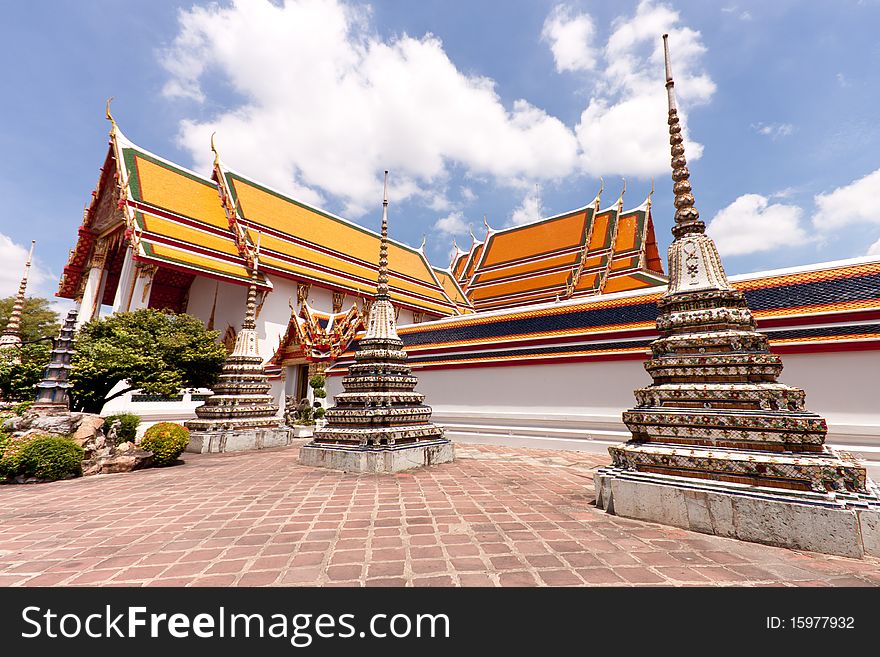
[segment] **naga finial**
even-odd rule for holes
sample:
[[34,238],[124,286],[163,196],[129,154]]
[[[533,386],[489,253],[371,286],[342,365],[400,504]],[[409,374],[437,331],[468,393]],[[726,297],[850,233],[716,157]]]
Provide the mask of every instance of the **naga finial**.
[[424,252],[424,250],[426,243],[426,234],[423,233],[421,243],[418,249],[420,251]]
[[215,168],[219,168],[220,161],[219,158],[219,153],[216,147],[215,143],[215,139],[216,131],[211,133],[210,143],[211,149],[214,154],[214,164]]
[[622,209],[623,203],[623,199],[627,189],[626,177],[622,177],[623,185],[620,195],[617,201],[618,214]]
[[604,191],[604,178],[600,175],[600,188],[597,193],[594,200],[595,211],[598,212],[600,208],[601,196]]
[[650,209],[652,202],[652,198],[654,194],[655,190],[654,183],[654,178],[652,175],[651,180],[651,188],[645,202],[646,206]]
[[487,219],[487,214],[484,214],[483,221],[487,234],[492,231],[491,227],[488,222]]
[[675,224],[672,230],[673,234],[676,239],[692,233],[705,233],[705,224],[700,220],[698,211],[694,206],[695,201],[692,192],[683,142],[682,128],[677,114],[677,110],[668,44],[668,34],[663,35],[667,94],[668,100],[668,120],[671,150],[671,159],[675,212]]
[[111,121],[111,136],[118,128],[116,122],[111,112],[111,104],[115,97],[109,97],[106,102],[105,112],[107,120]]

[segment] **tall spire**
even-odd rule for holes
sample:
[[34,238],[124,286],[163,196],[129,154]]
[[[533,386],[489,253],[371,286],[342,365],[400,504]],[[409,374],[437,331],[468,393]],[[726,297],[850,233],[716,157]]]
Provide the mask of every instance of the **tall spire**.
[[383,299],[387,299],[389,294],[388,283],[388,254],[387,231],[387,212],[388,202],[387,191],[388,171],[385,169],[384,176],[383,205],[379,258],[379,271],[378,276],[376,300]]
[[10,316],[6,327],[0,339],[0,349],[21,346],[20,326],[25,300],[25,295],[35,244],[33,239],[25,266],[24,271],[17,294],[15,298]]
[[674,197],[675,215],[675,225],[672,230],[676,239],[690,233],[705,233],[705,224],[700,220],[698,211],[694,205],[695,201],[689,179],[689,172],[686,159],[681,125],[678,117],[668,44],[668,34],[663,35],[667,95],[668,101],[668,120],[671,150],[671,160]]
[[379,269],[375,301],[371,304],[368,318],[365,339],[388,339],[399,340],[396,330],[395,312],[390,299],[388,280],[388,263],[387,210],[388,206],[387,189],[388,172],[386,169],[383,197],[383,206],[379,258]]

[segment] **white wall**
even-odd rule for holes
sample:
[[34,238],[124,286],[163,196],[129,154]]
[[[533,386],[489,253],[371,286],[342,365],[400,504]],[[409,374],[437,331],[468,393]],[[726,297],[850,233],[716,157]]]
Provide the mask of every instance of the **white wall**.
[[[444,426],[452,440],[604,452],[609,445],[627,439],[629,435],[620,414],[635,403],[633,390],[652,383],[641,361],[602,361],[581,363],[498,367],[472,367],[457,369],[413,370],[420,380],[416,390],[426,395],[426,403],[433,408],[434,421]],[[825,417],[829,426],[828,442],[868,460],[874,479],[880,479],[880,398],[877,394],[877,374],[880,370],[880,351],[814,354],[791,354],[782,356],[785,366],[780,382],[807,390],[807,409]],[[328,382],[328,396],[341,392],[341,376],[331,376]]]

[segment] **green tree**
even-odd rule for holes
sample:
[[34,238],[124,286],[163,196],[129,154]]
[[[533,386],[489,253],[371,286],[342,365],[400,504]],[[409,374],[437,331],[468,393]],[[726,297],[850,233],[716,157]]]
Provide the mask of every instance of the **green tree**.
[[34,400],[36,393],[35,387],[42,379],[43,373],[50,359],[51,344],[48,340],[39,342],[26,343],[19,349],[14,350],[20,361],[16,363],[11,356],[13,350],[4,350],[0,356],[0,399],[8,401],[23,401]]
[[[26,343],[46,337],[56,337],[60,329],[59,315],[51,308],[52,300],[36,297],[25,298],[22,314],[21,325],[21,340]],[[15,296],[0,299],[0,331],[5,329],[12,311]]]
[[[98,413],[106,401],[138,389],[146,393],[167,396],[177,395],[181,388],[209,387],[215,383],[226,356],[226,349],[217,342],[218,332],[206,330],[200,319],[184,314],[167,313],[152,309],[143,309],[132,312],[119,313],[84,324],[77,335],[71,378],[72,385],[71,405],[74,410]],[[111,395],[111,390],[121,382],[128,384]]]
[[[19,350],[5,350],[0,356],[0,399],[11,401],[24,401],[33,400],[35,396],[35,386],[41,379],[50,358],[51,340],[47,339],[57,336],[60,326],[58,314],[50,307],[52,302],[48,299],[36,297],[25,298],[22,313],[20,331],[23,344]],[[12,296],[0,299],[0,332],[6,327],[16,298]],[[15,356],[20,362],[14,362]]]

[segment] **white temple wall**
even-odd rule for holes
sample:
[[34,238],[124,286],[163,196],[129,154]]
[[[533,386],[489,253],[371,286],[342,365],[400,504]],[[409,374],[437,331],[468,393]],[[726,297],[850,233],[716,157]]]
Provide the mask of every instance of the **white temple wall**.
[[[455,441],[498,444],[607,453],[607,446],[628,439],[629,434],[621,420],[621,413],[635,403],[633,391],[652,382],[641,361],[600,361],[583,363],[449,369],[413,370],[419,379],[417,391],[426,395],[425,403],[432,407],[434,421],[447,428],[447,435]],[[829,426],[828,444],[845,449],[867,460],[873,477],[880,480],[880,404],[877,400],[877,374],[880,370],[880,351],[784,354],[784,370],[780,381],[806,390],[808,409],[825,417]],[[341,391],[341,376],[331,376],[328,383],[329,398]]]
[[[229,325],[238,333],[244,318],[247,295],[247,288],[241,285],[197,275],[191,284],[186,312],[200,319],[207,324],[214,308],[214,329],[220,332],[221,338]],[[213,307],[216,292],[216,307]]]

